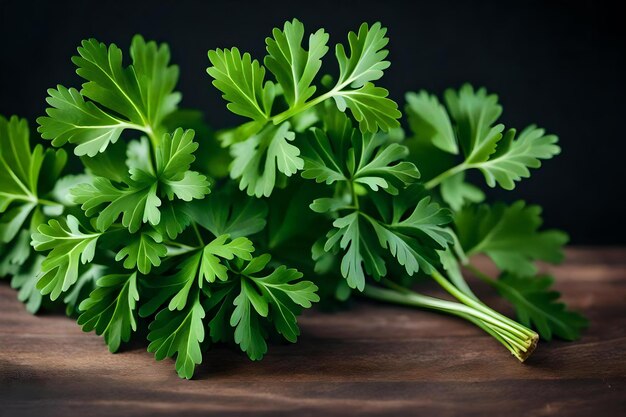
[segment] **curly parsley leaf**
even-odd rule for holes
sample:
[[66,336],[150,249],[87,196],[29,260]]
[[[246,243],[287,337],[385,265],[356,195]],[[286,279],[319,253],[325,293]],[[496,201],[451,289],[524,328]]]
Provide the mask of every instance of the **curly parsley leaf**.
[[551,289],[554,282],[552,277],[544,275],[540,276],[520,277],[506,272],[498,279],[489,281],[498,291],[502,296],[512,303],[515,308],[519,321],[526,326],[533,326],[540,334],[542,338],[549,341],[555,336],[565,340],[576,340],[580,338],[580,332],[588,326],[588,320],[578,313],[568,310],[564,303],[558,301],[560,293]]
[[128,342],[132,332],[136,330],[136,302],[140,299],[137,284],[137,273],[132,274],[118,274],[102,276],[96,283],[96,289],[92,291],[89,297],[81,302],[79,308],[82,312],[77,321],[82,327],[83,331],[88,332],[95,330],[96,334],[103,335],[105,342],[112,353],[118,350],[122,341]]
[[66,292],[77,281],[79,273],[79,265],[91,262],[94,256],[97,242],[102,233],[89,231],[85,232],[81,231],[81,225],[76,217],[69,215],[64,219],[51,219],[47,224],[43,224],[38,227],[38,232],[32,235],[32,244],[36,251],[50,251],[43,262],[37,286],[43,295],[50,294],[51,300],[56,300],[62,292]]
[[523,201],[519,201],[509,206],[502,203],[491,205],[468,206],[455,215],[455,224],[460,243],[467,255],[473,255],[479,253],[484,253],[492,259],[500,270],[523,276],[532,276],[538,271],[533,261],[540,260],[555,263],[560,262],[563,258],[562,246],[567,242],[568,236],[563,232],[556,230],[539,231],[542,223],[540,206],[533,205],[527,206]]
[[169,65],[170,53],[166,44],[158,46],[153,42],[145,42],[141,36],[134,36],[130,50],[132,64],[124,67],[122,52],[114,43],[108,46],[93,39],[83,41],[78,53],[72,60],[77,67],[77,72],[85,81],[80,92],[73,88],[68,89],[62,86],[49,90],[47,116],[38,118],[39,131],[44,139],[51,139],[54,146],[61,146],[69,142],[77,145],[74,151],[76,155],[94,156],[106,150],[110,145],[115,143],[127,128],[153,134],[159,127],[164,117],[175,110],[181,95],[174,90],[178,77],[178,67]]

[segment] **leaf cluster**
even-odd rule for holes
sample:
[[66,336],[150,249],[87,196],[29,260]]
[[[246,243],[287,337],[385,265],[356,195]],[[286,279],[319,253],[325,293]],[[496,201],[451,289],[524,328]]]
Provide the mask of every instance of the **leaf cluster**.
[[[552,279],[540,273],[538,262],[561,262],[567,235],[559,231],[542,229],[541,208],[524,202],[487,204],[481,187],[466,180],[466,170],[480,169],[488,186],[509,189],[558,152],[557,138],[532,125],[519,134],[497,122],[502,112],[496,96],[468,85],[444,93],[444,104],[426,91],[406,94],[407,133],[401,128],[399,107],[378,84],[388,66],[387,31],[380,23],[364,24],[334,48],[334,59],[328,57],[330,36],[322,28],[306,36],[303,23],[295,19],[274,30],[265,42],[267,53],[261,62],[237,48],[209,50],[209,74],[231,112],[246,119],[240,125],[214,133],[203,123],[201,113],[177,108],[182,96],[176,89],[179,68],[171,64],[167,45],[133,37],[128,63],[120,48],[91,39],[83,41],[73,61],[83,82],[80,89],[61,86],[48,90],[46,115],[37,119],[39,134],[53,146],[30,145],[28,122],[15,117],[0,120],[0,276],[10,276],[19,297],[33,313],[46,303],[63,305],[85,331],[95,331],[115,353],[144,323],[148,329],[148,349],[159,360],[174,357],[179,376],[190,379],[210,344],[225,343],[238,346],[252,360],[262,359],[272,338],[280,337],[294,343],[300,333],[296,316],[324,296],[326,300],[345,301],[353,294],[368,294],[367,288],[386,287],[405,295],[415,281],[445,271],[444,288],[471,301],[476,299],[463,276],[468,269],[495,286],[514,306],[522,324],[536,328],[544,338],[576,339],[585,325],[583,317],[567,310],[551,287]],[[472,269],[471,256],[487,254],[502,273],[496,280]],[[338,68],[333,76],[321,73],[332,60]],[[67,160],[84,168],[78,172],[67,169]]]

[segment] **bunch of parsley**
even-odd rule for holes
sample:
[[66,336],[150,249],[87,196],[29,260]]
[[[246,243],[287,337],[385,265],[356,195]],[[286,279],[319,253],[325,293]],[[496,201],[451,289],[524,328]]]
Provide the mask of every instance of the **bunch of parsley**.
[[[445,93],[443,102],[424,91],[406,94],[407,135],[401,127],[398,106],[377,83],[389,66],[385,27],[364,24],[334,48],[339,72],[321,76],[322,60],[328,53],[329,36],[322,28],[306,38],[303,24],[294,18],[266,39],[267,54],[262,63],[235,48],[210,50],[208,74],[227,102],[227,108],[247,121],[231,129],[213,132],[203,123],[201,113],[177,108],[182,95],[175,91],[178,75],[167,46],[133,38],[128,65],[120,48],[90,39],[83,42],[73,60],[84,82],[80,90],[59,86],[49,90],[47,116],[38,119],[38,132],[55,148],[31,147],[26,120],[0,118],[0,276],[7,276],[33,314],[44,304],[62,304],[84,330],[101,334],[112,353],[128,341],[140,322],[148,323],[148,349],[158,360],[175,356],[178,375],[190,379],[210,344],[222,342],[238,345],[252,360],[261,359],[273,334],[295,343],[299,333],[296,316],[319,300],[346,302],[352,295],[445,312],[468,320],[487,332],[523,362],[534,349],[539,335],[574,340],[587,323],[581,315],[567,310],[551,287],[552,277],[538,274],[536,261],[559,262],[568,236],[559,231],[541,229],[540,208],[523,203],[488,205],[481,189],[465,180],[466,170],[481,170],[487,186],[509,189],[558,152],[557,138],[532,125],[519,133],[497,122],[502,110],[496,96],[467,85]],[[463,277],[465,270],[488,282],[515,306],[520,324],[489,308],[476,297]],[[413,292],[414,282],[431,278],[458,301],[450,301]],[[492,259],[502,274],[490,278],[472,265],[471,256],[483,253]],[[79,173],[66,167],[83,165]]]

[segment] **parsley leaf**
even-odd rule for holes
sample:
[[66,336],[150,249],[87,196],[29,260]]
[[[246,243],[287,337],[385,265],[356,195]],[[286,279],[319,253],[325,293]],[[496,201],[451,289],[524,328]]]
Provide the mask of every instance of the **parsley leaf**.
[[[14,116],[8,121],[0,115],[0,214],[4,213],[0,221],[0,242],[8,243],[16,237],[33,211],[41,204],[61,206],[58,203],[39,199],[39,191],[50,191],[50,187],[46,187],[46,183],[54,184],[66,162],[67,156],[63,150],[55,151],[49,150],[45,151],[41,145],[37,145],[31,152],[28,124],[25,119],[20,119]],[[51,178],[40,177],[42,171]]]
[[[98,213],[96,225],[99,230],[105,231],[122,215],[122,226],[128,228],[131,233],[137,232],[143,223],[149,223],[153,226],[158,226],[161,222],[161,214],[162,198],[166,197],[170,200],[190,201],[194,199],[200,199],[210,192],[209,184],[206,177],[194,171],[189,171],[190,164],[194,161],[193,152],[198,146],[193,141],[194,132],[190,130],[177,129],[172,135],[164,134],[161,144],[156,148],[156,172],[152,172],[149,166],[142,169],[137,167],[136,163],[131,162],[135,167],[130,169],[130,176],[119,185],[113,184],[108,178],[96,177],[91,184],[83,184],[71,190],[75,202],[79,203],[88,217]],[[167,205],[168,218],[165,227],[172,236],[183,230],[172,225],[172,217],[176,218],[175,205]]]
[[[404,266],[408,275],[412,275],[421,269],[430,274],[438,263],[437,250],[445,249],[453,241],[453,237],[443,226],[451,221],[450,212],[431,202],[429,197],[424,197],[413,207],[414,195],[419,195],[414,188],[406,192],[406,197],[389,202],[382,198],[377,201],[376,206],[380,219],[358,210],[333,221],[334,229],[327,236],[324,250],[329,252],[337,245],[346,251],[341,261],[341,272],[350,287],[362,291],[365,286],[365,273],[379,279],[387,275],[387,270],[381,249],[387,249],[400,265]],[[314,211],[323,212],[348,208],[336,200],[328,199],[318,199],[310,206]],[[408,216],[408,210],[412,210]]]
[[556,230],[538,231],[542,223],[540,206],[532,205],[528,206],[521,200],[509,206],[502,203],[492,205],[468,206],[455,215],[455,224],[460,243],[467,255],[485,253],[493,260],[500,270],[523,276],[532,276],[538,271],[533,261],[540,260],[555,263],[559,262],[563,259],[562,246],[567,242],[568,237],[565,233]]
[[465,181],[465,172],[461,172],[442,181],[440,189],[442,198],[453,210],[458,211],[462,209],[466,205],[470,203],[481,203],[485,198],[484,192],[477,187]]
[[[461,148],[464,159],[462,163],[443,172],[426,184],[426,188],[433,188],[449,177],[469,169],[479,169],[483,174],[488,185],[493,188],[497,184],[504,189],[511,190],[515,187],[515,182],[530,176],[529,169],[541,167],[541,160],[551,158],[561,152],[557,144],[558,138],[553,135],[545,135],[545,131],[532,125],[523,130],[519,137],[515,138],[516,130],[511,128],[503,134],[505,128],[503,124],[496,124],[502,112],[496,95],[490,94],[483,88],[476,90],[467,83],[459,91],[447,90],[444,95],[447,106],[447,112],[435,97],[422,90],[419,94],[407,93],[407,111],[410,126],[419,138],[450,154],[458,154]],[[457,179],[455,185],[465,184]],[[452,203],[458,205],[458,200]]]
[[288,177],[294,174],[305,166],[300,154],[300,150],[289,142],[295,139],[295,134],[290,131],[290,124],[286,122],[278,126],[270,125],[259,133],[242,142],[235,144],[231,147],[231,154],[234,158],[230,174],[233,179],[240,178],[240,190],[247,190],[248,195],[254,195],[258,197],[270,196],[276,182],[276,169]]
[[330,36],[321,29],[308,37],[308,51],[301,47],[304,35],[304,26],[298,19],[285,23],[283,32],[277,28],[272,31],[273,38],[266,38],[268,56],[265,57],[264,64],[272,73],[281,86],[285,98],[290,107],[298,106],[306,102],[315,93],[316,88],[312,83],[322,64],[321,60],[328,51],[327,43]]
[[163,242],[162,236],[154,230],[145,230],[130,236],[130,242],[121,249],[115,256],[116,261],[124,260],[124,268],[131,269],[137,268],[143,274],[149,274],[153,266],[158,267],[161,263],[161,258],[165,257],[167,253],[167,249]]
[[157,361],[176,355],[176,370],[181,378],[190,379],[193,375],[196,366],[202,362],[202,353],[199,345],[204,341],[205,332],[203,321],[205,313],[199,298],[199,294],[195,292],[191,297],[192,301],[182,310],[170,310],[166,308],[160,311],[149,327],[150,331],[148,335],[149,344],[148,351],[154,353]]
[[95,329],[96,334],[103,335],[106,343],[112,353],[117,351],[122,341],[128,342],[132,331],[137,329],[135,314],[136,302],[140,299],[137,284],[137,273],[129,274],[122,274],[106,275],[96,281],[96,289],[92,291],[88,299],[82,301],[79,308],[83,312],[79,317],[77,322],[86,333]]
[[32,235],[32,244],[36,251],[50,251],[43,262],[37,286],[43,295],[50,294],[51,300],[56,300],[62,292],[66,292],[78,279],[80,264],[85,264],[93,260],[98,239],[102,233],[90,231],[86,232],[80,231],[81,225],[76,217],[69,215],[64,219],[52,219],[47,224],[43,224],[38,227],[38,232]]
[[522,277],[506,273],[498,279],[488,281],[498,290],[500,294],[514,305],[519,321],[526,326],[532,326],[537,329],[543,339],[550,340],[555,336],[565,340],[575,340],[580,338],[580,332],[588,326],[588,321],[580,314],[566,309],[566,305],[558,301],[560,293],[551,289],[554,282],[553,278],[545,275],[533,277]]
[[47,116],[37,120],[40,126],[38,130],[44,139],[51,139],[54,146],[61,146],[69,142],[78,145],[73,152],[77,155],[93,156],[106,150],[108,146],[116,142],[126,128],[141,131],[153,136],[159,128],[163,118],[175,110],[181,95],[173,91],[178,78],[178,67],[169,65],[170,53],[166,44],[158,46],[153,42],[145,42],[141,36],[135,36],[130,49],[132,64],[125,67],[123,63],[122,51],[114,44],[108,46],[93,39],[83,41],[78,53],[72,60],[77,67],[77,72],[85,81],[80,92],[73,88],[68,89],[62,86],[49,90]]
[[268,120],[275,94],[273,83],[269,81],[264,83],[265,69],[257,60],[253,60],[249,53],[240,54],[238,47],[231,49],[218,49],[209,51],[208,56],[212,66],[207,69],[208,74],[214,78],[213,85],[223,93],[223,98],[229,102],[228,109],[234,113],[258,121]]
[[[234,159],[231,169],[231,178],[240,180],[240,188],[257,197],[270,196],[277,179],[276,169],[288,178],[304,167],[298,147],[290,143],[295,137],[287,121],[291,119],[296,130],[303,125],[301,118],[315,106],[332,98],[340,112],[350,109],[362,132],[376,133],[380,129],[387,131],[399,127],[398,119],[401,115],[395,102],[387,98],[388,91],[371,83],[381,78],[389,63],[385,59],[388,53],[384,48],[387,44],[386,31],[378,22],[371,26],[362,24],[357,34],[349,33],[349,57],[343,45],[337,45],[336,52],[340,73],[336,85],[326,92],[314,97],[318,87],[313,84],[322,64],[322,59],[327,52],[328,35],[321,29],[310,36],[307,51],[302,46],[305,31],[302,23],[296,19],[285,23],[283,30],[274,29],[272,38],[266,38],[267,53],[264,62],[276,79],[277,86],[271,81],[265,82],[265,67],[245,52],[242,56],[237,48],[209,51],[209,59],[212,65],[207,71],[213,79],[213,85],[221,91],[231,112],[253,119],[224,134],[223,146],[231,146],[231,154]],[[283,99],[288,109],[276,114],[272,113],[275,98]]]
[[329,110],[328,123],[332,125],[328,133],[319,128],[312,128],[311,133],[302,147],[305,165],[302,177],[308,179],[314,179],[319,183],[332,184],[339,181],[356,183],[365,185],[378,192],[379,187],[392,194],[397,194],[399,188],[403,188],[419,179],[420,173],[413,164],[402,160],[407,157],[409,152],[407,148],[397,143],[388,143],[388,138],[380,134],[362,133],[352,127],[350,120],[340,112]]
[[157,183],[151,177],[144,175],[136,175],[134,179],[129,179],[123,188],[113,184],[108,179],[101,177],[96,177],[91,184],[82,184],[72,189],[73,200],[79,203],[87,216],[92,216],[97,213],[96,224],[98,230],[105,231],[115,223],[120,216],[122,216],[122,225],[128,228],[131,233],[137,232],[143,223],[149,223],[157,226],[160,222],[161,215],[159,208],[161,201],[157,194]]
[[227,243],[230,235],[221,235],[205,246],[202,253],[202,261],[200,273],[200,277],[206,279],[209,283],[214,282],[216,278],[222,281],[228,280],[227,267],[221,264],[220,258],[231,260],[236,257],[243,260],[251,260],[254,249],[252,243],[249,239],[242,237],[238,237]]

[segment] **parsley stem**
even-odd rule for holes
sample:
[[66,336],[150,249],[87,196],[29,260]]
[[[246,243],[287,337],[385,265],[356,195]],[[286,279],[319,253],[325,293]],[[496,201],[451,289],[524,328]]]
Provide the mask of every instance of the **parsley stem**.
[[391,288],[387,289],[367,284],[362,294],[372,299],[397,304],[429,309],[457,316],[473,323],[496,339],[522,362],[532,353],[536,345],[536,339],[520,336],[512,332],[509,326],[482,312],[460,303],[436,298],[419,294],[398,285],[388,280],[384,280],[381,282]]
[[399,289],[390,290],[370,286],[366,286],[364,294],[371,298],[383,301],[423,308],[432,309],[466,319],[485,331],[497,340],[522,362],[532,353],[536,345],[536,339],[531,339],[521,337],[511,332],[508,325],[499,322],[493,318],[488,316],[480,311],[459,303],[435,298],[415,293],[407,289]]
[[192,227],[199,243],[201,246],[205,246],[205,244],[202,238],[199,230],[196,224],[192,222]]
[[449,281],[438,272],[434,271],[431,275],[439,285],[443,287],[448,292],[464,304],[470,307],[482,312],[507,325],[513,331],[523,337],[537,338],[537,334],[533,331],[508,318],[496,312],[482,303],[477,301],[466,295],[458,289]]
[[446,179],[455,175],[471,167],[465,162],[462,163],[443,172],[437,176],[425,183],[424,187],[429,190],[433,189]]
[[350,190],[352,201],[352,203],[356,211],[359,211],[360,208],[359,207],[358,197],[356,193],[355,187],[352,181],[348,182]]

